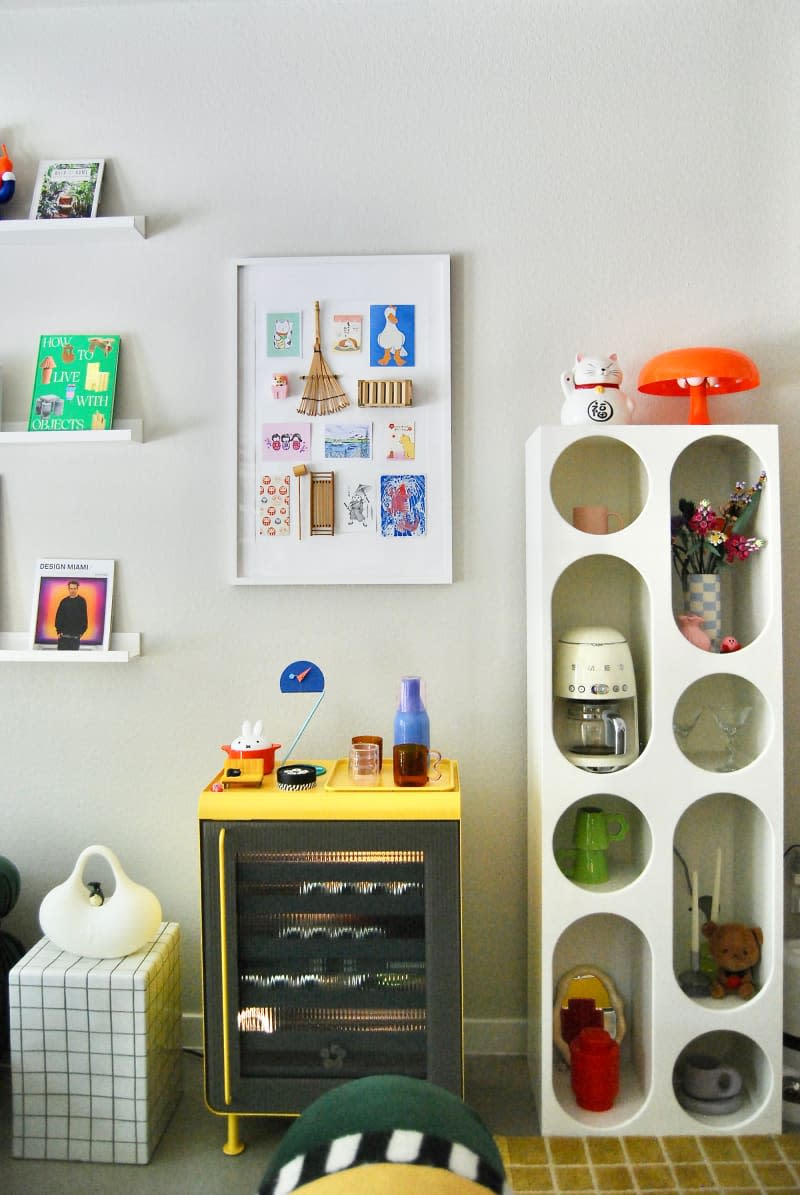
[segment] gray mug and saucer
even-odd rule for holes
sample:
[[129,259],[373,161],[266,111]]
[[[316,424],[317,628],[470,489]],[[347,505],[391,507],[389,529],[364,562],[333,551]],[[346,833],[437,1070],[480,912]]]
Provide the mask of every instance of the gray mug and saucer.
[[679,1067],[679,1075],[676,1092],[679,1103],[689,1111],[710,1115],[721,1115],[737,1111],[744,1101],[743,1079],[739,1071],[712,1055],[700,1052],[693,1052],[686,1055]]

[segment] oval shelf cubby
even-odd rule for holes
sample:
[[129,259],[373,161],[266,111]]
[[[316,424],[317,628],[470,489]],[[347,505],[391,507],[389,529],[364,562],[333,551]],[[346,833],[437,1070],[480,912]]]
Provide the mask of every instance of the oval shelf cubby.
[[[554,739],[563,755],[577,766],[596,773],[612,773],[635,762],[649,738],[650,716],[651,624],[649,588],[636,568],[616,555],[605,554],[584,555],[564,569],[553,588],[551,599],[554,677],[552,723]],[[579,647],[559,655],[558,643],[572,630],[609,628],[626,643],[631,655],[625,664],[624,649],[595,650],[590,642],[586,656]],[[581,747],[580,738],[587,728],[580,723],[585,711],[588,717],[595,706],[597,726],[606,720],[597,749],[599,757],[592,762],[577,762],[581,750],[590,751],[591,745]],[[569,682],[569,672],[585,661],[587,672],[593,670],[604,691],[595,702],[591,691],[574,690]],[[615,689],[615,675],[633,661],[633,692],[628,684]],[[621,716],[623,740],[614,738],[616,723],[608,724],[607,716]]]
[[[718,516],[724,504],[728,502],[738,481],[750,486],[756,483],[764,466],[754,451],[741,440],[722,435],[709,435],[687,446],[676,459],[670,476],[671,518],[680,516],[679,501],[684,498],[696,504],[706,499]],[[770,588],[770,569],[764,567],[760,552],[746,559],[721,564],[718,571],[721,589],[721,639],[733,636],[743,648],[756,639],[771,615],[773,604]],[[767,538],[767,544],[763,551],[769,552],[768,509],[772,498],[768,478],[756,511],[743,534]],[[676,619],[688,610],[687,599],[677,572],[673,569],[672,604]]]
[[[652,849],[652,835],[648,821],[639,808],[624,798],[608,793],[594,793],[572,804],[559,818],[553,833],[553,854],[563,874],[577,886],[591,893],[602,895],[625,888],[641,874],[649,861]],[[601,876],[588,881],[582,881],[574,875],[574,855],[576,838],[584,842],[583,824],[578,827],[578,814],[584,810],[600,811],[604,815],[611,840],[605,850],[600,850],[604,858],[587,860],[589,874]]]
[[[711,918],[719,855],[718,906],[715,919],[719,924],[737,922],[766,931],[760,960],[754,971],[756,998],[771,976],[774,934],[768,931],[772,921],[770,894],[775,881],[775,844],[773,830],[763,812],[751,800],[731,792],[717,792],[701,798],[688,807],[677,823],[673,841],[673,967],[676,979],[691,969],[692,909],[692,873],[697,871],[700,902],[698,921],[700,971],[710,980],[716,970],[702,931],[703,924]],[[688,997],[716,1011],[730,1013],[742,1008],[743,1002],[734,992],[720,999],[704,994],[699,987],[697,996]]]
[[[577,1122],[589,1128],[602,1128],[611,1131],[629,1121],[644,1106],[652,1081],[652,1049],[649,1037],[652,1025],[652,956],[650,944],[640,929],[625,917],[606,912],[580,918],[567,927],[558,939],[553,956],[553,974],[555,983],[575,968],[585,965],[588,973],[598,967],[611,980],[619,998],[625,1023],[625,1033],[620,1045],[620,1090],[612,1108],[603,1112],[591,1112],[580,1107],[572,1090],[570,1072],[559,1053],[554,1050],[553,1092],[562,1109]],[[614,1018],[605,1022],[613,1037]]]
[[[550,480],[551,495],[556,508],[567,523],[573,526],[573,510],[579,506],[602,506],[619,515],[622,527],[627,527],[638,518],[647,500],[648,490],[647,472],[640,456],[630,445],[611,437],[599,435],[586,437],[571,444],[562,452],[553,467]],[[608,525],[612,534],[621,528],[619,523],[611,518]]]
[[769,1060],[759,1045],[745,1034],[726,1030],[714,1030],[697,1036],[682,1049],[674,1065],[672,1080],[676,1102],[700,1125],[710,1129],[728,1131],[738,1125],[744,1125],[756,1115],[768,1099],[774,1080]]
[[705,771],[713,773],[734,773],[746,767],[759,757],[771,740],[773,725],[772,713],[762,693],[750,680],[733,673],[714,673],[700,678],[685,689],[675,705],[672,726],[676,744],[689,761]]

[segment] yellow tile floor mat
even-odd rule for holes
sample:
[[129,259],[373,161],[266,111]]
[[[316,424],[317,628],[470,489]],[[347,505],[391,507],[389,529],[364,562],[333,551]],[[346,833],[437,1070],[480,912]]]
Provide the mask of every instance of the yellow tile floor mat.
[[514,1195],[540,1195],[547,1192],[557,1195],[601,1195],[678,1195],[683,1193],[718,1192],[724,1195],[797,1195],[800,1190],[800,1134],[755,1136],[589,1137],[496,1137]]

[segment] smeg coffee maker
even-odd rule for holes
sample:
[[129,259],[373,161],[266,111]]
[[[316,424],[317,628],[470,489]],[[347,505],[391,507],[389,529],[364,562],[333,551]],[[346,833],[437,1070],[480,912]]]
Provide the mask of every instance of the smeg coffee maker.
[[554,652],[553,728],[556,741],[563,754],[570,762],[583,769],[598,773],[616,771],[629,765],[639,754],[637,699],[632,657],[626,638],[616,629],[603,626],[581,626],[567,629],[559,635]]

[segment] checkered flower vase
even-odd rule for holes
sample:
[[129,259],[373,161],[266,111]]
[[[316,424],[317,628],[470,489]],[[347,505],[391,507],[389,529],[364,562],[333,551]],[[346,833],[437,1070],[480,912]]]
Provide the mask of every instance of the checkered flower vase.
[[685,597],[687,612],[702,617],[704,629],[710,638],[712,651],[718,651],[721,638],[721,579],[719,573],[711,574],[690,574],[687,579],[687,587]]

